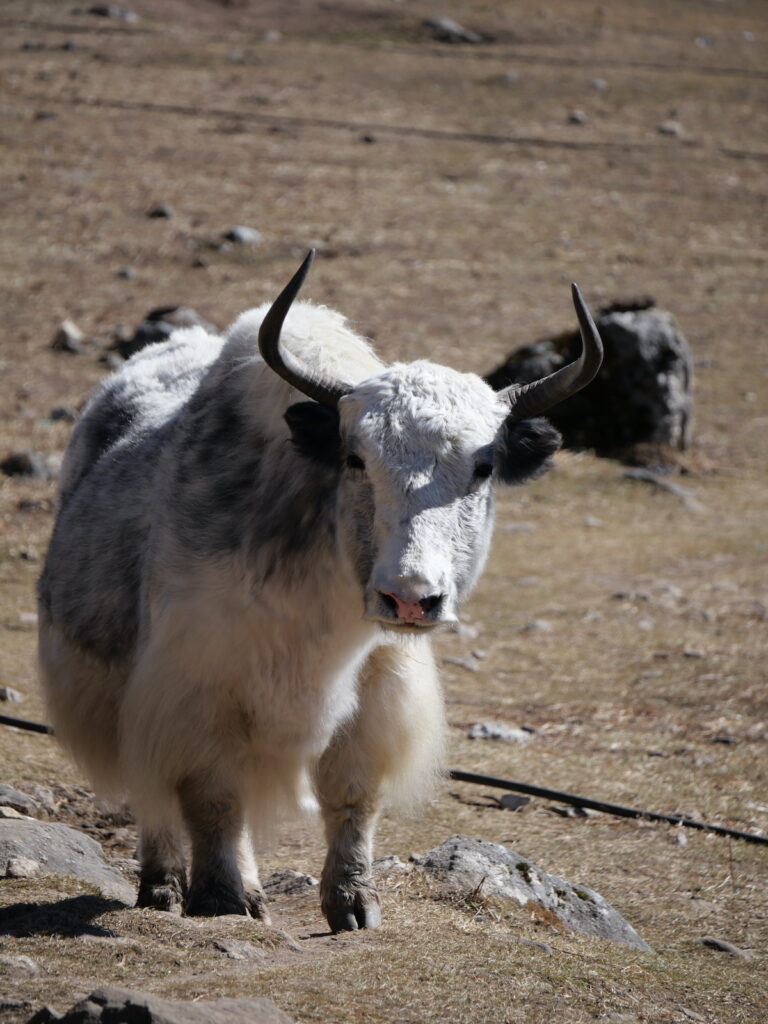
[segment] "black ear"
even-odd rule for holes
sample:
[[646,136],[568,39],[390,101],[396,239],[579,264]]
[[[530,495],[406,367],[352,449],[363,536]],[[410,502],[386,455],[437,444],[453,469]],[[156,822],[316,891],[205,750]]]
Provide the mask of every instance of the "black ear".
[[507,420],[501,429],[497,442],[495,460],[495,470],[498,481],[509,484],[519,484],[542,475],[550,467],[554,453],[559,449],[562,439],[558,431],[543,417],[531,420],[515,421]]
[[336,410],[313,401],[295,403],[286,410],[284,417],[290,429],[294,448],[301,455],[316,462],[327,466],[338,467],[340,462],[340,444],[339,416]]

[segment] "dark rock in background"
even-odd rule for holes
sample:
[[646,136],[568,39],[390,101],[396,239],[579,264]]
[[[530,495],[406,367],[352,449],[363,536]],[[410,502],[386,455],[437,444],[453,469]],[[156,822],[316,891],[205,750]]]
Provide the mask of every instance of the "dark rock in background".
[[212,333],[216,333],[217,329],[191,308],[182,306],[168,306],[152,309],[132,333],[124,328],[117,330],[111,349],[119,354],[123,359],[127,359],[148,345],[167,340],[176,329],[185,327],[200,326]]
[[[595,321],[604,344],[605,356],[601,369],[590,385],[546,414],[563,435],[565,448],[594,450],[597,455],[614,458],[629,464],[668,468],[675,463],[675,453],[686,449],[690,436],[692,412],[692,358],[689,346],[670,313],[653,308],[652,298],[615,304],[601,310]],[[578,331],[542,340],[511,353],[507,360],[485,378],[497,390],[513,383],[527,383],[553,372],[577,357],[581,349]]]

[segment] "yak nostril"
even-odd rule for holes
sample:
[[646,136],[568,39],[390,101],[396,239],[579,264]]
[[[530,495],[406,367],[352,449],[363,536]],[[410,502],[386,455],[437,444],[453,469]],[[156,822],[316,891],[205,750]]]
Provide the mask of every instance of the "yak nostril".
[[388,610],[396,614],[398,606],[397,602],[391,594],[383,591],[379,591],[379,594]]
[[423,598],[418,602],[425,613],[429,613],[435,611],[439,607],[443,600],[443,594],[434,595]]

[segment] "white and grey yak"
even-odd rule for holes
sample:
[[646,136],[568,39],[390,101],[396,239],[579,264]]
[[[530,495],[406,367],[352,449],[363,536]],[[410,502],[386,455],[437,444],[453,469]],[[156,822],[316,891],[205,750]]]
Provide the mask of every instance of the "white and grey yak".
[[[600,338],[575,286],[574,299],[584,344],[580,359],[542,380],[496,393],[481,379],[425,360],[385,365],[337,312],[295,299],[311,262],[311,253],[275,302],[241,314],[223,339],[193,327],[140,352],[97,388],[75,428],[63,465],[57,517],[39,589],[39,667],[55,732],[103,792],[126,795],[141,827],[139,905],[200,915],[241,914],[268,919],[251,843],[287,805],[321,806],[328,846],[321,884],[322,908],[333,931],[377,926],[380,904],[371,873],[373,831],[382,807],[427,794],[441,764],[444,708],[429,641],[432,630],[455,620],[485,561],[491,537],[494,483],[519,483],[544,471],[559,444],[559,434],[538,415],[589,382],[601,364]],[[183,839],[187,832],[192,868],[187,877]]]

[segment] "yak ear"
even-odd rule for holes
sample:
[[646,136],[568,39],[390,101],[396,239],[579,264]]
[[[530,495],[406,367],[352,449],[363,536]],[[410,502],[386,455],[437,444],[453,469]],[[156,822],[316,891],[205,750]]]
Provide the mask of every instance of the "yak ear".
[[495,460],[495,472],[498,481],[507,484],[519,484],[540,476],[551,467],[553,454],[560,448],[562,436],[544,417],[531,420],[515,421],[507,420],[502,427],[497,440]]
[[307,401],[294,404],[287,408],[284,417],[289,427],[294,448],[302,456],[323,465],[335,467],[339,466],[341,442],[339,424],[339,416],[337,410],[313,401]]

